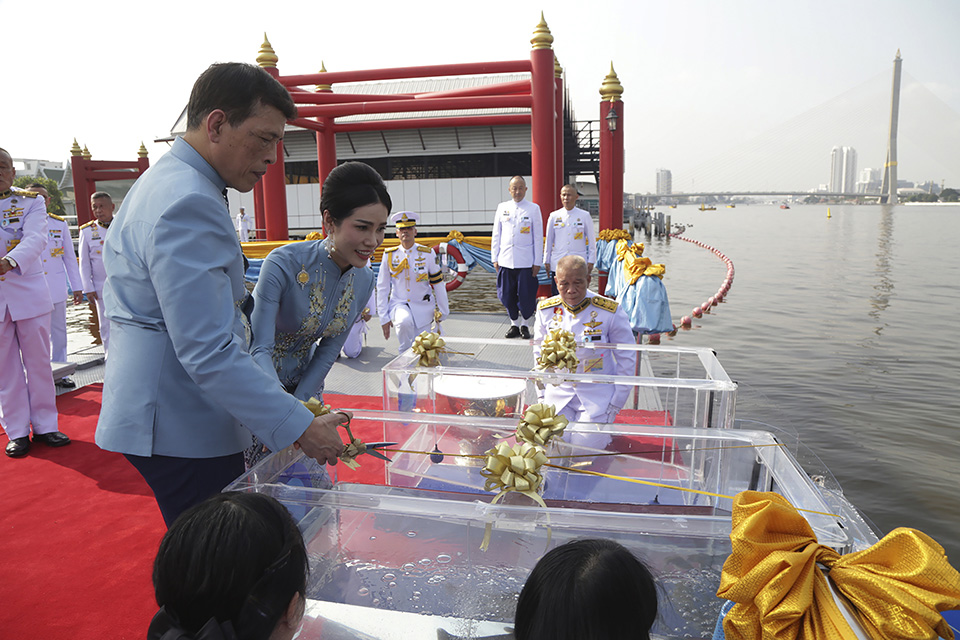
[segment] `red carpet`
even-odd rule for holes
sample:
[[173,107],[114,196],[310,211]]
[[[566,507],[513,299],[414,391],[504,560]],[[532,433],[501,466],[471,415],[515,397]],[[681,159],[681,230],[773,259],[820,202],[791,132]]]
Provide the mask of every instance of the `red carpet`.
[[58,397],[61,430],[73,439],[71,446],[54,449],[35,444],[25,459],[0,459],[0,635],[2,639],[86,640],[143,638],[148,624],[156,609],[151,582],[152,560],[165,529],[153,496],[143,479],[121,455],[100,450],[93,442],[100,405],[101,385],[93,385]]

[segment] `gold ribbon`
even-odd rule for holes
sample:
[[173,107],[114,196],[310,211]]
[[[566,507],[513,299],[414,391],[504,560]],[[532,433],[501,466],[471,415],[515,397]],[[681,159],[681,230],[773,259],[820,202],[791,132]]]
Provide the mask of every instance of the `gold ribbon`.
[[565,428],[569,421],[565,416],[556,414],[555,406],[551,404],[539,403],[528,407],[518,424],[516,436],[517,441],[543,446],[553,437],[562,437]]
[[641,276],[653,276],[662,279],[665,269],[665,265],[661,264],[653,264],[650,258],[646,257],[638,257],[627,254],[623,262],[624,275],[627,285],[634,285]]
[[412,345],[412,349],[415,354],[419,356],[418,366],[425,367],[433,367],[439,365],[439,360],[438,355],[443,349],[445,342],[441,336],[437,333],[425,331],[417,336]]
[[[541,467],[546,463],[548,459],[543,448],[523,441],[516,450],[504,441],[486,452],[486,463],[480,474],[486,477],[484,490],[489,491],[498,490],[490,505],[494,505],[509,492],[517,492],[532,499],[542,507],[546,509],[546,504],[537,492],[542,483]],[[480,549],[484,551],[488,550],[492,529],[492,522],[487,522],[483,539]],[[547,546],[552,534],[548,528]]]
[[443,241],[444,242],[450,242],[451,240],[455,240],[460,243],[465,243],[465,237],[462,233],[457,230],[451,230]]
[[793,640],[800,637],[821,640],[844,640],[856,638],[833,598],[821,566],[829,570],[829,579],[851,604],[862,629],[874,640],[900,640],[941,637],[952,640],[953,634],[939,611],[960,608],[960,573],[949,564],[942,547],[922,532],[898,527],[869,549],[843,556],[817,542],[811,526],[780,494],[745,491],[734,497],[731,536],[732,553],[724,564],[718,596],[737,602],[724,619],[723,626],[727,640]]
[[305,240],[310,241],[319,240],[323,238],[323,235],[318,231],[311,231],[305,236]]
[[598,240],[608,241],[617,240],[630,240],[631,236],[630,233],[623,229],[604,229],[599,231],[597,236]]
[[575,372],[579,364],[579,360],[576,354],[576,343],[573,334],[569,331],[559,328],[549,331],[542,343],[540,352],[536,364],[537,368],[545,370],[552,369],[566,369],[571,372]]

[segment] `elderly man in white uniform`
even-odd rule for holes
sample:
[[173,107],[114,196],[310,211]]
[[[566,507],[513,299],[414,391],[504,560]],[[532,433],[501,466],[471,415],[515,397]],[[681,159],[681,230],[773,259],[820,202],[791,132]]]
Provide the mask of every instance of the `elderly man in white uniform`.
[[[590,272],[596,262],[596,235],[592,218],[588,212],[575,206],[580,194],[572,183],[562,186],[560,195],[562,207],[549,215],[546,227],[544,254],[545,269],[550,273],[551,277],[555,275],[552,267],[556,265],[559,259],[567,255],[579,255],[586,260]],[[556,284],[552,283],[553,295],[557,294]]]
[[103,245],[107,230],[113,219],[115,206],[109,193],[99,191],[91,195],[91,207],[96,220],[91,221],[80,227],[79,252],[80,270],[83,292],[89,300],[93,300],[97,307],[100,334],[105,356],[108,354],[109,332],[109,320],[104,311],[103,290],[106,274],[103,264]]
[[35,193],[11,189],[15,173],[12,157],[6,150],[0,148],[0,422],[9,439],[5,449],[6,455],[13,458],[25,457],[31,448],[30,433],[32,424],[34,441],[55,447],[70,444],[70,439],[58,431],[58,419],[50,357],[50,317],[52,305],[40,257],[47,244],[47,217],[43,200]]
[[543,239],[542,215],[538,205],[525,199],[527,188],[522,176],[514,176],[507,187],[512,200],[500,203],[495,214],[491,237],[491,257],[497,276],[497,286],[498,298],[507,310],[512,325],[504,337],[530,339],[529,324],[535,311],[538,285],[537,276],[542,263]]
[[[67,362],[66,300],[68,294],[67,283],[72,291],[74,305],[82,302],[83,294],[77,259],[68,225],[64,218],[48,212],[48,239],[46,248],[42,254],[43,267],[53,306],[53,312],[51,318],[51,362]],[[45,205],[49,207],[50,197],[45,187],[39,183],[33,183],[26,189],[43,197]],[[75,383],[66,376],[56,383],[63,388],[75,388]]]
[[401,353],[410,347],[418,334],[429,329],[437,310],[441,321],[449,315],[448,299],[442,272],[435,253],[429,248],[415,242],[419,214],[408,211],[394,213],[391,219],[395,226],[401,244],[384,250],[378,274],[376,290],[378,312],[385,340],[389,339],[391,326],[396,328]]
[[[539,302],[536,317],[534,355],[539,356],[540,344],[550,330],[558,328],[572,332],[577,343],[594,342],[636,344],[627,315],[617,302],[589,291],[590,276],[584,257],[573,255],[559,259],[555,279],[560,294]],[[558,385],[546,385],[542,401],[552,404],[572,422],[612,423],[627,399],[631,388],[627,385],[592,383],[566,383]],[[577,354],[580,362],[576,372],[623,376],[635,376],[636,351],[592,350],[580,348]],[[608,441],[607,437],[573,437],[569,441],[602,448]]]

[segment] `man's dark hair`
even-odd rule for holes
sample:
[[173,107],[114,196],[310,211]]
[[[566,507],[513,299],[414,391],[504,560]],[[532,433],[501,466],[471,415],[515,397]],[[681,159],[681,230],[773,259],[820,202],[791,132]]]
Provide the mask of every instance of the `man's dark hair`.
[[548,552],[536,565],[520,593],[515,618],[515,640],[649,640],[649,632],[657,616],[658,606],[657,586],[648,568],[628,550],[617,542],[601,539],[574,540]]
[[172,618],[185,633],[194,634],[213,617],[219,624],[230,622],[239,640],[267,640],[295,594],[305,597],[308,562],[304,542],[295,522],[285,507],[272,497],[257,493],[229,492],[219,494],[183,513],[174,523],[163,538],[154,564],[153,579],[157,604],[164,608],[165,616],[158,615],[153,624]]
[[218,63],[212,65],[200,75],[193,86],[187,108],[187,130],[196,130],[211,111],[218,109],[223,111],[230,125],[236,127],[250,116],[259,104],[276,108],[289,121],[297,116],[296,106],[286,88],[261,67],[245,63]]
[[350,216],[355,209],[365,206],[379,203],[384,205],[389,213],[392,207],[392,201],[383,180],[377,172],[367,164],[353,161],[341,164],[332,170],[324,181],[321,192],[320,212],[329,211],[337,226]]

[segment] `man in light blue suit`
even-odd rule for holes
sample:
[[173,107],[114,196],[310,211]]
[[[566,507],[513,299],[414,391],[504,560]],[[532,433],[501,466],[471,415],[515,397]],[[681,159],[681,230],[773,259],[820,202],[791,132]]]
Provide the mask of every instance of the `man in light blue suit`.
[[104,293],[106,313],[111,323],[111,356],[106,365],[102,408],[95,439],[100,448],[123,453],[150,484],[168,527],[180,512],[219,491],[244,471],[242,450],[251,440],[242,423],[274,451],[295,443],[318,462],[335,464],[343,444],[336,429],[342,418],[334,413],[317,418],[256,364],[248,352],[249,323],[240,309],[247,295],[243,278],[243,259],[226,201],[226,186],[248,193],[276,159],[277,143],[282,139],[285,121],[296,116],[296,107],[285,88],[260,67],[237,63],[214,64],[197,79],[188,102],[188,132],[132,187],[109,230],[103,254],[107,277]]

